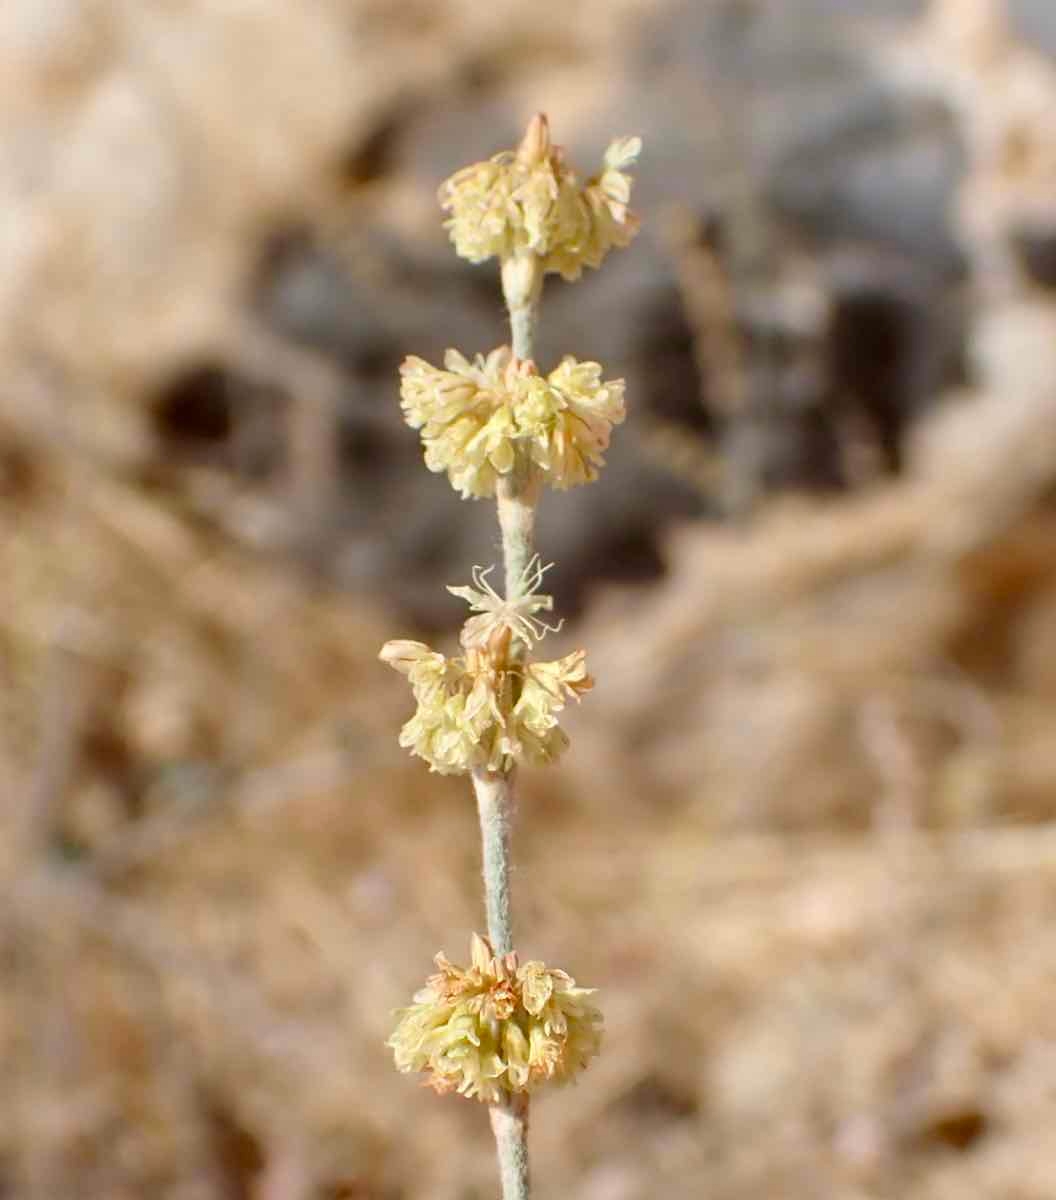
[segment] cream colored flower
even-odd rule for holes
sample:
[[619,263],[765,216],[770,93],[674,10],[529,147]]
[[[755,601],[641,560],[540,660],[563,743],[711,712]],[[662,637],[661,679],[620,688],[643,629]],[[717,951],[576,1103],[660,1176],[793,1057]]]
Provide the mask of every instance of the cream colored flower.
[[519,758],[540,765],[554,761],[568,748],[568,739],[558,722],[557,715],[569,698],[577,698],[593,686],[593,681],[586,669],[584,651],[579,650],[553,662],[533,662],[525,666],[520,694],[514,707],[512,724]]
[[540,257],[544,272],[558,273],[570,281],[579,277],[584,266],[598,267],[610,249],[627,245],[638,230],[638,220],[628,208],[632,179],[626,172],[641,151],[639,138],[622,138],[612,143],[604,156],[602,171],[584,185],[564,162],[560,148],[551,145],[547,120],[540,114],[532,120],[517,152],[507,151],[487,161],[464,168],[444,182],[439,191],[440,204],[450,215],[445,223],[458,254],[477,264],[493,256],[504,260],[526,252]]
[[483,648],[504,631],[517,638],[527,646],[541,639],[548,632],[559,632],[562,622],[553,627],[537,617],[536,613],[553,611],[553,597],[536,592],[551,564],[543,566],[539,556],[535,554],[526,566],[521,576],[516,598],[512,600],[500,596],[490,584],[488,576],[494,568],[473,567],[473,586],[447,586],[450,593],[465,600],[476,615],[465,622],[459,639],[465,649]]
[[557,242],[550,251],[544,268],[572,282],[579,277],[583,267],[598,268],[611,249],[627,247],[640,228],[639,217],[628,208],[633,180],[626,169],[634,164],[641,151],[641,138],[626,136],[611,143],[604,156],[602,171],[590,180],[579,194],[575,236]]
[[452,965],[442,953],[435,958],[438,970],[415,996],[413,1005],[400,1011],[397,1027],[387,1044],[394,1050],[395,1064],[400,1072],[425,1072],[427,1084],[441,1094],[452,1091],[493,1104],[510,1092],[529,1092],[546,1081],[567,1082],[583,1069],[600,1048],[602,1015],[591,999],[593,989],[580,988],[568,974],[533,961],[520,966],[516,952],[497,957],[486,940],[473,934],[469,968]]
[[515,360],[507,346],[469,361],[453,349],[446,352],[444,369],[436,368],[418,357],[408,357],[401,366],[401,406],[408,424],[421,431],[427,467],[434,472],[446,471],[453,486],[465,497],[494,496],[498,478],[514,470],[518,446],[523,446],[550,485],[561,490],[594,480],[603,464],[613,427],[625,419],[624,380],[602,381],[600,364],[567,357],[545,379],[539,375],[530,361]]
[[399,744],[427,762],[435,773],[458,774],[478,768],[493,772],[508,771],[517,761],[539,766],[555,761],[569,744],[556,716],[571,698],[577,699],[594,684],[585,669],[584,651],[578,651],[554,662],[523,664],[506,659],[507,643],[469,650],[465,658],[447,658],[422,643],[404,640],[385,643],[378,657],[409,678],[418,709],[401,731]]
[[560,491],[596,480],[610,442],[611,428],[625,420],[624,380],[602,381],[600,364],[579,361],[567,355],[557,368],[546,377],[526,377],[519,381],[521,395],[514,410],[518,435],[528,441],[532,460],[542,469],[546,481]]
[[446,471],[453,486],[465,497],[494,496],[496,478],[513,470],[515,426],[512,410],[511,368],[516,371],[509,348],[504,345],[485,356],[477,355],[471,363],[453,349],[446,353],[442,371],[412,355],[401,365],[401,406],[410,427],[421,430],[427,468],[435,472]]

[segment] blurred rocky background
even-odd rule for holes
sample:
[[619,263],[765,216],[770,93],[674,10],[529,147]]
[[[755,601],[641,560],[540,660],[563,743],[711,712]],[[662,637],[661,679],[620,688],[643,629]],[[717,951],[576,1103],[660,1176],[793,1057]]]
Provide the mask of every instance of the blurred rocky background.
[[434,190],[453,169],[509,146],[537,108],[586,174],[614,134],[643,135],[636,199],[645,232],[577,287],[547,282],[539,359],[575,352],[627,377],[631,412],[599,485],[546,500],[539,535],[565,624],[556,649],[587,646],[599,686],[572,718],[573,750],[557,770],[526,774],[518,837],[520,946],[603,988],[607,1050],[580,1085],[536,1104],[532,1129],[538,1195],[606,1199],[1050,1200],[1056,1192],[1056,142],[1056,10],[1049,0],[535,0],[2,0],[0,30],[0,1188],[2,1200],[481,1200],[497,1193],[487,1117],[478,1105],[433,1097],[393,1072],[383,1039],[439,947],[458,960],[480,915],[475,813],[464,785],[430,776],[396,747],[406,687],[374,657],[387,636],[450,638],[461,606],[443,590],[498,554],[492,507],[458,501],[399,418],[395,370],[404,354],[488,350],[506,336],[495,271],[456,260],[441,228]]

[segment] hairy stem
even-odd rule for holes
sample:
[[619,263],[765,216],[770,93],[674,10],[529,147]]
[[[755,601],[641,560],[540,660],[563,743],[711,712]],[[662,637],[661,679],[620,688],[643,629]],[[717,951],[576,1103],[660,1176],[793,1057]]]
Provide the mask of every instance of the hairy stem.
[[511,342],[514,355],[520,359],[529,359],[533,358],[535,332],[537,317],[537,304],[528,303],[510,308],[509,313],[511,329]]
[[[496,955],[507,954],[513,949],[513,938],[510,887],[510,840],[515,798],[513,770],[499,773],[476,770],[472,773],[481,827],[484,889],[489,939]],[[530,460],[522,458],[511,473],[500,480],[497,492],[498,517],[502,536],[506,598],[515,599],[523,592],[527,566],[534,554],[534,519],[540,484]],[[530,1194],[527,1144],[528,1096],[510,1093],[502,1102],[490,1106],[490,1117],[496,1144],[504,1200],[528,1200]],[[510,317],[513,355],[520,359],[531,359],[534,348],[534,334],[542,285],[541,263],[533,254],[505,261],[502,270],[503,291]]]
[[519,359],[532,359],[534,351],[534,338],[543,284],[543,267],[538,256],[530,252],[521,252],[505,260],[501,269],[501,279],[504,298],[509,313],[513,355]]
[[477,800],[482,839],[483,876],[489,940],[496,955],[504,955],[513,949],[510,891],[510,838],[512,811],[514,802],[513,773],[493,773],[478,769],[472,775]]
[[529,1164],[527,1150],[528,1098],[524,1093],[511,1095],[505,1103],[492,1105],[490,1109],[491,1123],[497,1146],[504,1200],[527,1200],[530,1194],[529,1175]]
[[[498,516],[501,530],[505,571],[505,588],[507,600],[517,598],[521,593],[525,570],[534,553],[534,520],[540,485],[536,472],[527,456],[522,456],[511,473],[500,478],[497,490]],[[510,319],[513,355],[518,359],[531,360],[534,352],[534,337],[542,291],[543,273],[540,259],[531,252],[508,258],[502,265],[501,276],[503,292]]]
[[[493,773],[477,769],[472,774],[481,824],[483,872],[489,942],[497,955],[509,953],[513,948],[510,890],[510,843],[511,821],[515,801],[513,772]],[[527,1137],[528,1115],[528,1096],[522,1093],[512,1093],[490,1107],[490,1118],[495,1139],[504,1200],[530,1200]]]
[[[472,776],[478,807],[482,838],[483,875],[489,940],[496,954],[508,954],[513,948],[510,890],[510,844],[511,822],[515,801],[513,772],[493,773],[477,769]],[[495,1139],[501,1179],[503,1200],[530,1200],[527,1144],[528,1098],[525,1094],[510,1094],[504,1100],[490,1106],[491,1123]]]
[[535,512],[540,486],[538,478],[532,476],[529,463],[526,469],[522,468],[500,478],[497,489],[498,517],[502,536],[506,598],[512,600],[520,597],[524,590],[527,567],[534,555],[534,532]]

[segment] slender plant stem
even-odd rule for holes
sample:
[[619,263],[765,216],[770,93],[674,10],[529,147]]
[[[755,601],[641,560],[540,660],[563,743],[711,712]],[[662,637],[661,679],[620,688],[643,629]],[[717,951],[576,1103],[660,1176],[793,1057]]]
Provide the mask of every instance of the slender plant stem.
[[505,1103],[492,1105],[490,1109],[491,1123],[496,1142],[504,1200],[527,1200],[530,1194],[529,1165],[527,1149],[528,1099],[526,1093],[512,1094]]
[[500,478],[497,489],[498,518],[502,537],[506,598],[512,600],[520,597],[526,586],[528,565],[534,556],[534,533],[535,513],[539,490],[539,481],[522,468]]
[[533,300],[510,309],[511,339],[513,354],[520,359],[529,359],[533,357],[534,339],[538,310],[538,296]]
[[473,782],[477,800],[482,839],[483,876],[489,940],[495,953],[502,956],[513,949],[510,891],[510,839],[512,811],[514,800],[514,774],[493,773],[478,769],[473,772]]
[[518,254],[504,261],[501,270],[501,279],[504,297],[510,318],[512,350],[514,356],[519,359],[532,359],[534,352],[534,338],[544,279],[541,262],[536,255],[528,252]]
[[[513,471],[500,478],[497,490],[498,516],[501,530],[505,571],[506,599],[518,598],[524,585],[526,568],[534,553],[534,519],[539,490],[539,481],[531,463],[525,454],[516,464]],[[520,360],[532,360],[534,352],[534,338],[542,292],[543,274],[540,260],[533,253],[512,257],[503,264],[501,276],[504,296],[509,314],[513,356]]]
[[[476,770],[472,775],[481,826],[483,874],[489,940],[496,954],[507,954],[513,949],[510,885],[510,836],[515,803],[514,770],[499,773]],[[502,536],[506,598],[518,598],[525,584],[526,568],[534,553],[534,521],[539,485],[529,461],[521,461],[510,475],[501,478],[497,492],[498,516]],[[490,1119],[496,1143],[504,1200],[528,1200],[530,1194],[527,1137],[529,1107],[527,1095],[519,1092],[490,1107]],[[513,355],[520,360],[533,357],[534,337],[543,276],[538,262],[533,257],[504,265],[502,276],[504,294],[510,317]]]

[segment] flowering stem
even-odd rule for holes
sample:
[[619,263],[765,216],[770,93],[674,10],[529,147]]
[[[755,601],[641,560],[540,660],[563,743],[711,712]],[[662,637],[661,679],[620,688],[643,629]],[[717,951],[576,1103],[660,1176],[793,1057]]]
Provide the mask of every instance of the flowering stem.
[[[472,774],[481,826],[483,873],[489,939],[496,955],[503,955],[513,950],[510,892],[510,843],[511,819],[515,801],[513,772],[495,773],[477,769]],[[490,1118],[495,1139],[501,1179],[503,1200],[530,1200],[527,1137],[528,1115],[528,1096],[522,1093],[511,1093],[503,1100],[490,1106]]]
[[[496,773],[477,769],[472,775],[481,826],[483,873],[489,939],[497,956],[513,950],[510,890],[510,835],[515,802],[514,771]],[[540,484],[530,460],[522,459],[511,473],[501,478],[497,490],[498,517],[502,536],[506,599],[518,599],[525,586],[528,564],[534,554],[534,519]],[[504,1200],[528,1200],[530,1194],[527,1144],[528,1096],[522,1093],[511,1093],[501,1102],[490,1106],[490,1117],[496,1144]],[[535,327],[542,286],[542,266],[534,254],[508,260],[502,267],[502,285],[510,318],[513,355],[519,359],[532,359]]]
[[[526,568],[534,553],[534,519],[540,484],[532,463],[523,455],[511,473],[500,478],[497,489],[498,516],[502,535],[506,599],[516,599],[521,591]],[[544,277],[541,262],[535,254],[528,253],[514,256],[504,261],[501,271],[502,288],[510,319],[513,356],[521,360],[531,360],[534,352],[534,336]]]
[[582,186],[553,144],[545,114],[534,115],[515,151],[463,169],[442,184],[439,196],[457,252],[475,263],[498,256],[512,344],[470,362],[451,350],[442,370],[411,354],[401,366],[401,403],[408,425],[420,430],[428,468],[445,472],[462,497],[496,494],[505,576],[504,597],[488,580],[489,569],[474,568],[472,586],[447,589],[468,602],[472,613],[461,634],[464,657],[449,659],[420,642],[403,639],[385,642],[379,657],[409,679],[418,708],[401,733],[401,742],[441,773],[470,771],[479,812],[488,941],[473,935],[470,967],[464,970],[437,956],[439,971],[405,1011],[390,1041],[399,1071],[422,1070],[439,1092],[454,1090],[489,1103],[504,1200],[529,1200],[528,1091],[546,1079],[564,1078],[583,1067],[598,1050],[600,1014],[568,975],[534,962],[520,964],[512,945],[511,832],[516,809],[516,762],[549,763],[568,745],[553,715],[592,686],[581,649],[553,662],[529,662],[531,646],[551,628],[538,614],[552,610],[553,597],[536,593],[547,568],[534,552],[535,514],[543,481],[561,489],[593,481],[603,461],[611,427],[624,420],[624,380],[602,381],[600,364],[567,357],[545,378],[536,368],[534,344],[545,271],[549,269],[572,279],[633,237],[639,221],[627,207],[632,181],[626,171],[640,151],[640,138],[621,138],[609,144],[600,173]]
[[[511,818],[515,800],[513,772],[495,773],[477,769],[472,774],[481,825],[483,873],[489,939],[497,956],[509,953],[513,947],[509,878]],[[514,1093],[490,1107],[490,1119],[495,1138],[504,1200],[530,1200],[527,1141],[528,1097],[522,1093]]]
[[[501,955],[513,950],[511,908],[509,887],[510,833],[514,802],[514,775],[512,770],[500,773],[475,770],[473,776],[482,832],[484,886],[489,933],[494,952]],[[511,473],[500,478],[497,490],[498,517],[502,536],[506,599],[518,599],[526,586],[527,566],[534,554],[534,520],[540,482],[530,459],[522,456]],[[505,260],[501,274],[504,295],[510,315],[514,356],[529,359],[533,351],[532,339],[541,292],[543,275],[539,259],[533,253]]]

